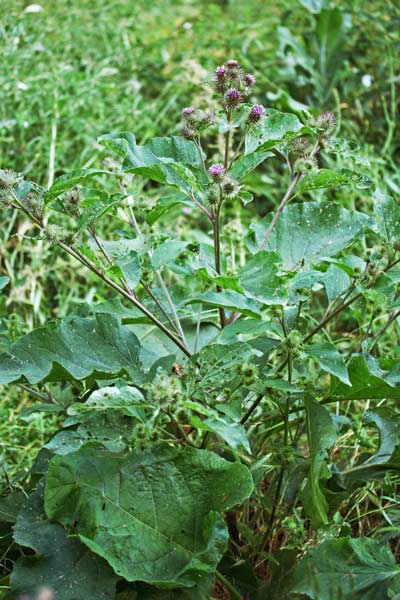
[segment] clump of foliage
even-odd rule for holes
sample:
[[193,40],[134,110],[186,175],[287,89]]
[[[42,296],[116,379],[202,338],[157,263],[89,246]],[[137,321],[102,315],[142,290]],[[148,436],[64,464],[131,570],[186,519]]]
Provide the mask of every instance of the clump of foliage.
[[[359,170],[360,158],[339,134],[333,113],[295,115],[253,103],[255,77],[233,59],[216,68],[212,81],[214,95],[207,106],[190,105],[182,110],[181,136],[155,138],[140,146],[131,132],[105,135],[98,141],[114,155],[101,169],[81,169],[59,178],[46,190],[11,171],[0,171],[0,200],[7,210],[17,211],[35,225],[38,238],[67,254],[100,281],[103,298],[86,306],[79,314],[55,321],[18,338],[0,355],[0,383],[23,385],[42,400],[32,410],[56,415],[62,427],[40,452],[30,472],[9,481],[0,501],[5,562],[4,582],[12,597],[51,590],[57,600],[112,599],[306,598],[317,599],[395,598],[400,591],[400,570],[390,549],[390,531],[380,540],[354,536],[347,514],[353,498],[365,488],[379,503],[379,485],[389,489],[399,468],[398,443],[400,419],[388,401],[399,398],[400,374],[397,353],[385,344],[386,333],[399,315],[399,208],[394,200],[380,190]],[[246,178],[267,160],[287,179],[287,188],[276,211],[259,220],[249,211],[253,197],[246,187]],[[333,190],[344,185],[367,191],[373,210],[367,214],[337,202]],[[363,422],[352,423],[351,404],[368,401]],[[360,442],[349,451],[344,441],[356,426]],[[171,232],[162,221],[188,221],[189,227]],[[111,239],[102,239],[98,229],[106,219]],[[347,167],[332,169],[333,156],[341,156]],[[366,433],[379,431],[379,444]]]

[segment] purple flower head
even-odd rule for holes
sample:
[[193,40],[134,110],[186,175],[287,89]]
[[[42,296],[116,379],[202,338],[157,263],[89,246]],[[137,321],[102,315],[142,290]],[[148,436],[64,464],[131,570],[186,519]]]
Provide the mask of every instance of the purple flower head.
[[231,70],[237,69],[239,68],[239,64],[238,61],[234,60],[230,60],[226,62],[226,67],[229,69],[233,69]]
[[214,181],[221,181],[225,171],[224,166],[220,163],[216,163],[209,168],[208,171],[209,174]]
[[249,121],[252,123],[258,122],[265,112],[265,110],[264,106],[257,104],[252,107],[249,114]]
[[244,76],[244,80],[247,86],[250,87],[254,86],[255,82],[256,81],[254,76],[251,74],[249,73]]
[[190,107],[185,107],[182,111],[182,117],[185,119],[189,119],[193,114],[196,110],[196,108],[192,106],[188,106]]
[[234,88],[231,88],[226,91],[224,98],[225,96],[225,104],[228,109],[231,109],[237,107],[242,101],[243,100],[242,93],[238,90]]
[[241,100],[241,92],[238,90],[234,88],[230,88],[226,93],[226,98],[233,102],[237,102]]
[[223,66],[218,66],[215,71],[215,75],[217,78],[221,78],[225,76],[226,70],[225,71],[225,66],[221,65]]

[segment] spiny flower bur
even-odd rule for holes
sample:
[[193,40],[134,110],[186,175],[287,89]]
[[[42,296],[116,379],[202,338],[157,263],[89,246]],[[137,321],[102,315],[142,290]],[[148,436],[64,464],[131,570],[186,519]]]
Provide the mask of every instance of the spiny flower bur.
[[79,205],[81,201],[82,197],[80,188],[76,187],[67,193],[66,193],[63,199],[63,203],[65,211],[72,216],[76,217],[80,215]]
[[301,156],[294,161],[293,170],[294,173],[307,174],[315,171],[318,169],[318,165],[317,161],[315,157],[307,156]]
[[8,169],[0,169],[0,188],[12,188],[18,184],[23,178],[22,174],[13,171]]
[[307,155],[311,152],[312,147],[309,141],[306,137],[299,137],[290,142],[288,149],[289,153],[294,157],[298,157],[302,156],[303,157]]
[[221,163],[217,163],[213,165],[208,169],[208,172],[211,178],[216,182],[221,182],[223,178],[225,171],[224,167]]
[[22,202],[24,206],[31,215],[37,219],[41,221],[43,214],[43,198],[42,194],[34,191],[30,191],[24,198]]
[[175,376],[171,376],[165,373],[162,372],[158,373],[153,381],[148,388],[148,396],[151,401],[163,408],[166,408],[170,405],[177,402],[182,398],[183,394],[182,384],[180,378]]
[[211,113],[192,106],[188,106],[183,109],[181,113],[182,119],[181,135],[186,138],[191,139],[197,136],[212,125],[214,121],[214,117]]
[[64,243],[68,245],[72,245],[74,243],[75,237],[73,232],[69,231],[62,227],[58,225],[54,224],[48,224],[43,232],[43,239],[53,244]]
[[236,109],[242,103],[244,99],[241,91],[235,88],[229,88],[224,95],[224,106],[226,110],[230,111]]
[[254,124],[259,122],[264,115],[265,113],[265,109],[263,105],[257,104],[252,106],[249,113],[248,117],[248,121],[250,124]]
[[241,188],[238,182],[234,179],[230,177],[225,177],[221,186],[223,198],[232,199],[236,198]]
[[335,115],[331,112],[328,111],[321,114],[316,118],[314,124],[317,129],[319,129],[323,136],[323,137],[328,138],[333,134],[336,128],[337,121]]

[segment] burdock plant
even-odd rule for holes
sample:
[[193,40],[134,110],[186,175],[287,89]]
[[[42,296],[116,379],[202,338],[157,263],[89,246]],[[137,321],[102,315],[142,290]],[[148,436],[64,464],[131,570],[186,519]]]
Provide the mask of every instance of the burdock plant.
[[[354,494],[368,484],[368,494],[399,468],[396,432],[400,421],[389,400],[399,397],[399,359],[386,348],[386,333],[398,317],[398,208],[390,196],[377,189],[368,201],[369,214],[359,213],[336,188],[347,186],[359,207],[372,182],[352,167],[358,158],[346,148],[346,168],[337,168],[336,122],[332,113],[294,115],[255,103],[256,78],[242,69],[237,60],[227,60],[212,76],[215,98],[212,106],[188,106],[181,111],[181,135],[152,139],[141,147],[131,132],[103,135],[99,142],[120,161],[111,168],[84,169],[59,177],[47,191],[9,171],[0,171],[0,192],[5,210],[16,210],[46,239],[82,266],[82,275],[99,284],[99,302],[21,337],[0,356],[0,383],[21,385],[40,401],[36,409],[57,413],[62,427],[41,452],[28,477],[10,483],[4,493],[5,535],[8,539],[6,583],[14,597],[47,587],[61,600],[96,598],[178,599],[205,600],[217,596],[250,599],[283,598],[394,598],[400,577],[388,544],[371,539],[349,537]],[[381,431],[381,445],[357,443],[353,453],[341,440],[355,433],[360,441],[364,424],[350,420],[352,402],[369,402],[365,422]],[[265,217],[258,218],[250,189],[254,169],[270,174],[255,189]],[[269,180],[275,166],[283,198],[273,206]],[[65,387],[75,394],[71,402],[60,397]],[[170,230],[185,217],[189,226]]]

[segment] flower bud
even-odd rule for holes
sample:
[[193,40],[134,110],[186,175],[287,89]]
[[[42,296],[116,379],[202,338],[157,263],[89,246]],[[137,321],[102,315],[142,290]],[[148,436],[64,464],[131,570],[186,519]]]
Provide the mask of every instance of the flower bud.
[[80,187],[76,187],[66,193],[63,199],[63,203],[65,211],[72,216],[78,217],[80,213],[79,206],[80,202],[82,198]]
[[257,379],[258,371],[257,366],[249,362],[245,362],[237,366],[237,371],[242,381],[243,385],[250,385],[254,383]]
[[135,438],[139,441],[141,441],[145,440],[148,436],[147,428],[146,427],[144,423],[138,423],[135,428],[134,433]]
[[212,206],[213,205],[215,205],[219,203],[221,199],[221,193],[219,188],[217,185],[213,185],[209,190],[207,196],[208,203]]
[[162,372],[157,374],[153,381],[148,388],[149,399],[153,400],[154,403],[162,407],[166,407],[179,401],[182,397],[183,393],[181,381],[178,377],[170,376],[167,374]]
[[23,199],[23,203],[26,208],[31,215],[37,219],[41,220],[43,213],[43,198],[41,194],[34,191],[30,191]]
[[18,184],[23,178],[22,174],[13,171],[8,169],[0,169],[0,189],[5,188],[11,188]]
[[45,240],[49,241],[50,243],[57,244],[61,242],[68,244],[72,244],[74,240],[74,234],[71,232],[55,224],[48,224],[43,234]]
[[315,126],[322,131],[324,136],[328,137],[335,131],[336,125],[336,119],[335,115],[331,112],[324,112],[316,118],[315,122]]
[[293,166],[293,172],[296,173],[306,174],[316,170],[318,166],[315,158],[307,156],[300,156],[295,162]]
[[228,83],[226,79],[226,70],[224,65],[217,67],[215,71],[214,80],[215,88],[217,92],[223,93],[227,90]]
[[298,137],[291,142],[289,148],[290,153],[296,156],[304,156],[308,154],[311,150],[311,145],[309,141],[306,137]]
[[226,65],[225,65],[228,70],[235,70],[239,68],[239,65],[238,61],[234,60],[230,60],[226,62]]
[[225,92],[224,97],[224,101],[225,107],[229,110],[235,109],[236,108],[243,102],[243,98],[242,93],[238,90],[234,88],[230,88]]
[[255,78],[252,74],[248,73],[244,76],[244,81],[247,86],[249,87],[253,87],[255,83],[256,79]]
[[196,133],[195,129],[192,128],[185,124],[186,125],[183,125],[180,132],[182,137],[183,137],[190,140],[194,138],[196,134]]
[[182,118],[187,121],[191,121],[193,118],[196,111],[196,108],[192,106],[187,107],[183,108],[182,113]]
[[222,196],[228,199],[234,199],[238,194],[241,188],[241,187],[238,182],[234,179],[230,177],[225,177],[222,184],[221,188],[222,188]]
[[220,163],[217,163],[213,165],[208,169],[208,172],[210,176],[215,182],[219,182],[222,181],[223,176],[225,172],[224,166]]
[[248,117],[248,121],[251,123],[257,123],[265,113],[265,109],[263,105],[255,104],[251,109]]

